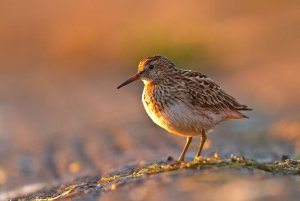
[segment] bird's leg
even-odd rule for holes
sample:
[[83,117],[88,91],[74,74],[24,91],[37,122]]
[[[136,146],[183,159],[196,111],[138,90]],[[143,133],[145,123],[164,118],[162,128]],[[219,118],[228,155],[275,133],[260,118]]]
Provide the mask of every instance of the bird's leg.
[[184,158],[187,150],[192,140],[192,137],[187,137],[186,139],[186,143],[184,148],[180,156],[177,161],[184,161]]
[[197,153],[195,157],[195,158],[199,158],[204,145],[207,137],[206,138],[206,133],[204,129],[202,129],[200,141],[200,145]]

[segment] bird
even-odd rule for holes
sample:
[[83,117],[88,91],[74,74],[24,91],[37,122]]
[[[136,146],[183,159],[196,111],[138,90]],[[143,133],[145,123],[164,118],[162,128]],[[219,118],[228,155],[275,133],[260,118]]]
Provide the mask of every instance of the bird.
[[200,136],[200,142],[198,150],[194,158],[199,160],[204,145],[207,138],[207,134],[211,131],[221,122],[229,120],[249,118],[240,111],[253,110],[247,106],[240,104],[234,97],[228,94],[217,84],[209,77],[199,72],[188,70],[180,69],[170,60],[163,56],[158,55],[148,57],[140,61],[137,73],[118,86],[117,89],[137,80],[141,80],[144,84],[142,99],[143,105],[147,113],[154,123],[171,133],[186,137],[186,143],[177,161],[182,163],[193,137]]

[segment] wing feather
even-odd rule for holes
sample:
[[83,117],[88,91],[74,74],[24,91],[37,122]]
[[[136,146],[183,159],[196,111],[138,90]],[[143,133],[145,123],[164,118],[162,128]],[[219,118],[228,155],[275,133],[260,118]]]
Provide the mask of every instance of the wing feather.
[[236,99],[228,94],[218,85],[210,78],[201,73],[197,72],[182,70],[182,74],[181,79],[184,79],[190,94],[193,98],[194,102],[197,102],[201,107],[219,110],[235,111],[244,110],[252,110],[245,105],[240,104]]

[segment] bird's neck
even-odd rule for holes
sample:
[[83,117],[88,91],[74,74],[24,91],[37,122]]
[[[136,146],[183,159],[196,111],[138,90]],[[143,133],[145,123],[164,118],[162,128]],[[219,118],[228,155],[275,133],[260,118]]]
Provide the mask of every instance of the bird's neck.
[[152,80],[144,79],[142,80],[145,86],[147,86],[154,85],[152,86],[159,85],[165,85],[167,83],[171,83],[175,82],[173,80],[166,77],[162,79],[158,79]]
[[143,80],[141,81],[145,84],[143,85],[148,85],[152,83],[152,81],[148,80]]

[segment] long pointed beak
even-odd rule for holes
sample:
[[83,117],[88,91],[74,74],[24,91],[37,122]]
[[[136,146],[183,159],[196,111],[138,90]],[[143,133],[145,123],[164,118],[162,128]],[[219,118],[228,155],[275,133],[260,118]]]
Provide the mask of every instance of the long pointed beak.
[[140,74],[138,73],[137,73],[130,78],[118,86],[117,89],[119,89],[124,86],[134,81],[139,79],[140,78]]

